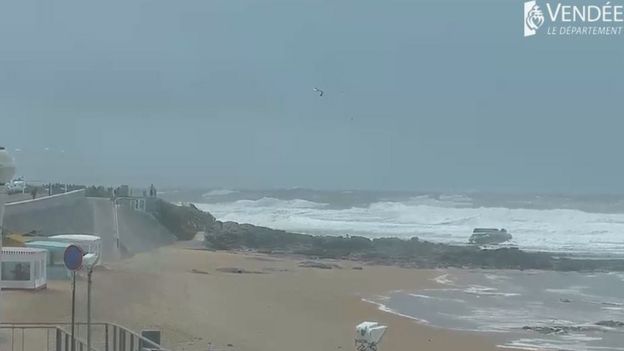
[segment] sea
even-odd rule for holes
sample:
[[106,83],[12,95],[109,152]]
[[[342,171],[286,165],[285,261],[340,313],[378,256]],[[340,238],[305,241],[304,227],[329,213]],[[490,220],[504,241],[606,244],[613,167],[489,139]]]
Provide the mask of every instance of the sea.
[[435,327],[488,334],[502,347],[532,350],[624,350],[624,327],[618,323],[624,320],[624,274],[610,272],[594,273],[531,271],[477,270],[450,270],[441,271],[434,279],[438,287],[409,291],[390,291],[384,295],[362,298],[367,302],[377,305],[381,310],[413,319],[418,322]]
[[[208,211],[221,221],[234,221],[302,233],[329,235],[358,235],[372,238],[379,237],[417,238],[434,242],[465,245],[475,227],[504,228],[513,236],[511,245],[530,251],[542,251],[597,258],[624,258],[624,195],[564,194],[517,194],[345,191],[319,191],[295,188],[276,190],[250,190],[216,189],[201,191],[168,191],[163,196],[173,201],[192,202],[200,208]],[[443,270],[435,279],[437,288],[408,291],[390,291],[383,295],[363,299],[389,313],[394,313],[435,327],[489,333],[505,347],[534,350],[624,350],[624,317],[624,274],[616,272],[579,273],[575,272],[460,270]]]

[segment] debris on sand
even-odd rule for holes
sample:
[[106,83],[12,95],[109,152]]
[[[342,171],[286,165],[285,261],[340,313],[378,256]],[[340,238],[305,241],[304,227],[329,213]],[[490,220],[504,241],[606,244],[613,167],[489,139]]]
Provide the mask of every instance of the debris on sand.
[[335,268],[338,269],[342,269],[341,265],[326,263],[315,261],[304,261],[299,263],[299,267],[313,268],[326,269],[331,269]]
[[204,274],[206,275],[210,274],[209,272],[201,270],[196,269],[192,269],[191,272],[192,273],[200,274]]
[[259,261],[264,262],[280,262],[281,260],[273,258],[260,256],[249,256],[251,257],[246,257],[246,259]]
[[263,274],[263,272],[257,271],[251,271],[244,269],[236,267],[221,267],[216,269],[218,270],[216,271],[228,273],[245,274]]
[[291,271],[287,268],[273,267],[265,267],[264,266],[263,271],[268,272],[287,272]]

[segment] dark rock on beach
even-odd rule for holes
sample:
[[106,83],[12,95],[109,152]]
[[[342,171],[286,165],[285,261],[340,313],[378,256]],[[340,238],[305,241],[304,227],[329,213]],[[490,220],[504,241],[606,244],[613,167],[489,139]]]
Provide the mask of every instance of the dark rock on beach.
[[478,245],[494,245],[503,243],[508,241],[512,239],[512,236],[505,229],[485,228],[474,228],[473,233],[469,239],[469,244]]
[[551,335],[555,334],[559,335],[563,335],[574,332],[599,331],[601,329],[597,327],[587,326],[579,326],[557,325],[551,326],[525,326],[521,329],[531,331],[546,335]]
[[299,263],[299,267],[315,268],[324,269],[343,269],[340,265],[315,261],[304,261]]

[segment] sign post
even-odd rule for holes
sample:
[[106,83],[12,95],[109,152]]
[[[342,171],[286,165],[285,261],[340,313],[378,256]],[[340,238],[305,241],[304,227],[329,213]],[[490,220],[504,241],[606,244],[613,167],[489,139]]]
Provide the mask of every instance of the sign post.
[[75,351],[75,301],[76,279],[76,272],[81,269],[82,265],[83,257],[83,252],[81,248],[75,245],[69,245],[64,252],[64,261],[66,268],[72,272],[72,300],[71,323],[71,351]]
[[91,300],[92,282],[92,278],[93,270],[95,266],[99,260],[99,256],[92,253],[89,253],[84,256],[83,262],[87,270],[87,313],[87,351],[91,351]]

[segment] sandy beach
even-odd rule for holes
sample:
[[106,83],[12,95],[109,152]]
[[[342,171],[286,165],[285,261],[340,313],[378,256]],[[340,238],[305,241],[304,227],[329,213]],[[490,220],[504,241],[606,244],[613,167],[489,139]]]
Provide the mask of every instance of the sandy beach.
[[[162,330],[163,345],[175,350],[206,350],[210,348],[247,351],[334,350],[353,350],[354,325],[364,320],[374,320],[390,326],[380,349],[391,351],[416,349],[423,350],[497,350],[496,342],[481,335],[436,329],[420,324],[413,320],[381,311],[374,305],[361,300],[381,295],[390,290],[423,288],[436,285],[432,279],[442,272],[379,266],[364,266],[362,270],[353,269],[357,262],[334,262],[343,269],[321,269],[298,266],[302,260],[249,253],[217,252],[190,250],[177,246],[171,246],[120,261],[94,273],[94,319],[119,323],[137,330],[147,327],[156,327]],[[3,320],[8,322],[31,321],[66,321],[70,319],[70,281],[50,281],[46,290],[36,292],[4,291]],[[86,285],[83,279],[78,285],[78,320],[85,320]],[[232,273],[235,267],[246,273]]]

